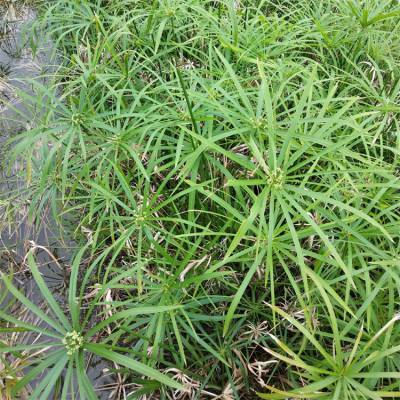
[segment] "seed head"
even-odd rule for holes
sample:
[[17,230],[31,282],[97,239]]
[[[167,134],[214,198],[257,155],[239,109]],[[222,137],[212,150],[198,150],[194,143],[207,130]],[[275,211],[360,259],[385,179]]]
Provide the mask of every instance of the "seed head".
[[278,189],[282,187],[284,179],[284,175],[282,169],[280,168],[276,168],[276,169],[270,172],[268,176],[268,183],[273,187],[276,189]]
[[76,352],[82,347],[83,343],[83,336],[79,333],[74,330],[75,331],[69,332],[67,333],[62,341],[65,346],[67,350],[67,355],[70,356],[74,354]]

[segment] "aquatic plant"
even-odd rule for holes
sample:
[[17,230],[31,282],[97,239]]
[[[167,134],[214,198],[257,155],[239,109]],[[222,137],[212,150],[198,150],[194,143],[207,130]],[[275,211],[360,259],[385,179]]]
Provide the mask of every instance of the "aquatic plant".
[[[40,106],[41,113],[36,125],[14,138],[10,163],[18,159],[24,167],[31,218],[36,221],[47,206],[61,225],[65,215],[74,215],[76,241],[85,247],[86,262],[76,262],[71,271],[68,320],[55,299],[49,305],[60,322],[50,321],[61,330],[55,340],[64,361],[57,359],[58,377],[75,369],[82,396],[89,396],[83,365],[84,352],[92,352],[119,365],[123,375],[117,397],[246,399],[262,398],[375,399],[400,397],[398,308],[400,223],[399,144],[400,77],[399,4],[393,1],[285,0],[270,1],[130,0],[60,0],[43,5],[41,19],[33,29],[46,31],[56,47],[61,66],[42,83],[32,82],[33,94],[24,94],[28,104]],[[41,378],[35,393],[42,396],[57,378]],[[29,307],[35,306],[15,291],[11,278],[4,277],[8,289]],[[171,381],[162,371],[170,371],[186,390]],[[36,280],[40,277],[30,255],[30,267]],[[18,321],[3,313],[0,317],[18,326]],[[151,380],[141,380],[146,367]],[[125,358],[141,363],[139,370]],[[35,327],[37,334],[48,327]],[[78,316],[83,303],[86,311]],[[18,388],[30,380],[25,377]]]
[[[121,329],[134,320],[139,321],[143,316],[175,310],[181,306],[151,306],[141,305],[137,307],[131,306],[128,310],[116,311],[112,302],[107,303],[107,317],[89,327],[87,325],[88,313],[81,315],[82,299],[79,295],[78,287],[79,265],[83,252],[78,253],[72,266],[68,294],[68,314],[61,308],[57,300],[50,291],[39,271],[31,251],[27,256],[30,270],[39,290],[48,307],[48,311],[40,308],[31,301],[14,285],[9,277],[2,272],[1,279],[11,298],[16,300],[31,313],[38,317],[39,324],[28,323],[7,312],[7,297],[3,297],[4,310],[0,311],[0,318],[8,325],[3,325],[1,331],[18,332],[22,330],[35,333],[41,339],[35,339],[32,344],[17,344],[10,346],[4,343],[0,344],[0,354],[10,353],[17,358],[23,353],[25,361],[20,367],[23,376],[14,378],[17,382],[12,385],[11,394],[15,396],[29,383],[37,377],[41,377],[40,382],[30,394],[28,399],[47,399],[56,390],[61,399],[67,399],[79,387],[80,398],[97,399],[96,393],[87,376],[85,364],[88,353],[104,358],[135,372],[141,376],[148,377],[179,390],[185,390],[183,385],[158,371],[136,360],[131,352],[127,355],[121,354],[117,345],[113,342],[111,332],[115,323]],[[110,333],[110,337],[100,337],[101,333],[107,328]],[[104,288],[99,288],[99,294],[104,292]],[[112,289],[113,285],[109,284],[106,289]],[[62,376],[62,385],[58,386]],[[114,279],[115,285],[119,281]]]

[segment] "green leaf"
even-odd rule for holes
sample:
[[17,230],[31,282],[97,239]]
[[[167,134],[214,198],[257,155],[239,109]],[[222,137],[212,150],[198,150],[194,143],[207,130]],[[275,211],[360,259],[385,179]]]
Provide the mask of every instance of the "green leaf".
[[166,375],[148,366],[129,357],[122,355],[111,350],[105,346],[98,344],[89,343],[85,345],[85,349],[99,356],[109,360],[130,369],[136,373],[140,375],[144,375],[150,378],[158,381],[163,384],[179,390],[185,391],[186,390],[184,386]]
[[264,257],[267,251],[266,247],[265,249],[260,250],[256,256],[255,260],[247,273],[235,295],[232,301],[225,318],[223,333],[225,337],[228,332],[229,327],[233,318],[234,314],[239,303],[253,276],[257,270],[257,269],[261,264]]

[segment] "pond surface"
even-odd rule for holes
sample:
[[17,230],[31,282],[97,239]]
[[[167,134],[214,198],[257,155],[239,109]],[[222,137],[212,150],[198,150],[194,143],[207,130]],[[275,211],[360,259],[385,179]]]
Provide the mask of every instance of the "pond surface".
[[[65,238],[63,231],[52,219],[48,213],[41,216],[40,220],[35,223],[29,222],[28,213],[28,207],[24,195],[25,189],[23,175],[24,166],[16,162],[11,165],[7,163],[6,156],[10,150],[6,142],[19,132],[33,126],[38,115],[34,108],[21,93],[34,96],[31,80],[45,81],[39,77],[45,73],[53,58],[51,54],[52,50],[48,41],[42,40],[42,46],[34,56],[25,32],[35,20],[36,14],[32,9],[25,7],[16,7],[11,3],[0,8],[0,158],[1,162],[0,173],[0,268],[8,270],[12,268],[15,272],[17,281],[21,279],[27,287],[24,275],[26,269],[23,262],[27,250],[32,242],[49,249],[61,263],[68,260],[69,249],[74,244]],[[38,251],[38,261],[42,267],[42,272],[47,279],[49,286],[55,289],[64,285],[64,273],[53,261],[46,251]]]
[[[41,46],[33,53],[28,37],[25,33],[36,18],[35,10],[27,7],[17,7],[15,2],[5,5],[0,0],[0,271],[12,271],[16,282],[36,305],[44,302],[29,273],[29,269],[25,262],[26,253],[33,244],[40,246],[35,254],[41,272],[48,286],[59,301],[63,303],[67,287],[69,266],[74,250],[74,243],[65,227],[60,227],[52,217],[50,212],[44,212],[42,216],[33,223],[28,217],[28,205],[26,200],[24,178],[24,165],[7,163],[7,157],[10,152],[8,141],[19,132],[35,126],[35,122],[40,116],[40,110],[36,110],[23,94],[34,95],[32,80],[38,80],[45,84],[43,76],[56,68],[56,59],[51,43],[43,37],[36,42]],[[88,372],[90,378],[97,388],[105,388],[99,392],[99,398],[110,398],[110,387],[115,381],[115,377],[103,371],[111,366],[94,358],[89,361]],[[32,335],[24,335],[23,342],[32,341]]]

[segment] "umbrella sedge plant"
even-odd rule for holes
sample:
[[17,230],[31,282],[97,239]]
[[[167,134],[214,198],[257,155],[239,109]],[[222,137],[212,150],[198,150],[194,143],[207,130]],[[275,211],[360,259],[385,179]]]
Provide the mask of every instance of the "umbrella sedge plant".
[[[84,370],[86,354],[92,353],[119,366],[125,385],[114,398],[193,399],[315,398],[337,400],[397,398],[399,392],[398,327],[400,200],[399,168],[400,8],[396,1],[231,0],[203,1],[153,0],[60,0],[43,4],[31,38],[39,30],[46,33],[54,44],[58,67],[47,74],[45,82],[31,81],[32,92],[19,95],[29,107],[42,110],[27,130],[13,137],[8,162],[18,161],[27,186],[17,204],[27,203],[30,217],[38,223],[43,209],[51,209],[57,223],[74,222],[71,234],[81,248],[71,270],[67,305],[61,306],[45,286],[31,249],[28,258],[31,272],[48,303],[49,315],[18,291],[10,273],[3,276],[4,289],[44,322],[34,326],[24,324],[6,308],[0,315],[8,329],[28,329],[41,338],[50,335],[39,360],[27,359],[29,369],[19,382],[13,381],[13,394],[35,380],[31,398],[50,398],[59,381],[65,382],[60,392],[65,398],[74,390],[85,398],[98,396]],[[4,344],[0,352],[18,355],[21,347]]]

